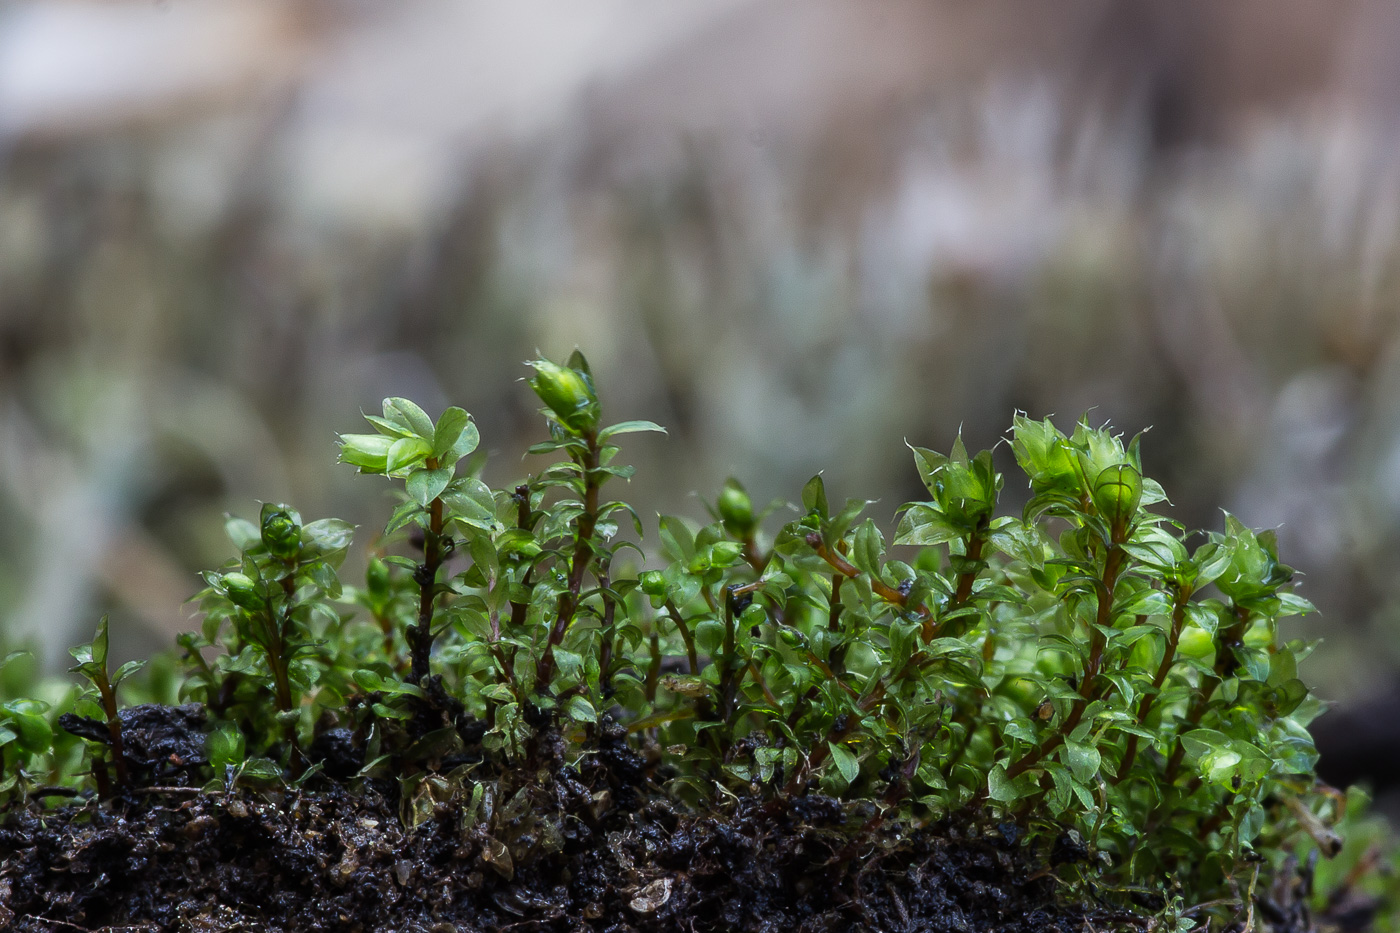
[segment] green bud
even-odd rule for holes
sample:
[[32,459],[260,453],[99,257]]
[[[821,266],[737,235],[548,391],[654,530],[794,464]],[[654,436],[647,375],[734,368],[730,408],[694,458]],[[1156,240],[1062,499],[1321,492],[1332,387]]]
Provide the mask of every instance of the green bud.
[[376,556],[370,559],[366,574],[367,589],[370,596],[377,602],[382,602],[388,598],[390,590],[390,577],[389,566],[381,559]]
[[789,626],[783,626],[778,629],[778,633],[783,642],[789,646],[795,648],[800,648],[806,646],[806,639],[802,633],[798,630]]
[[654,570],[641,572],[638,577],[641,591],[648,596],[666,596],[667,587],[662,572]]
[[756,523],[751,500],[745,489],[737,480],[731,478],[726,480],[718,500],[718,511],[727,531],[740,538],[747,538],[754,530]]
[[253,610],[261,607],[263,601],[256,584],[249,576],[240,572],[231,572],[222,575],[220,583],[229,599],[236,605],[245,609]]
[[261,539],[270,554],[282,560],[291,560],[301,551],[301,524],[299,514],[287,507],[268,503],[263,506],[261,517]]
[[692,574],[699,575],[704,573],[711,569],[712,565],[711,555],[708,549],[697,552],[691,559],[688,566],[688,571]]
[[734,541],[718,541],[710,549],[710,560],[711,566],[720,567],[727,567],[735,565],[743,560],[743,545]]
[[1142,499],[1142,477],[1135,468],[1127,464],[1118,464],[1108,467],[1099,473],[1093,484],[1092,497],[1099,514],[1108,521],[1115,532],[1121,532],[1129,525]]
[[1180,634],[1176,653],[1180,656],[1197,660],[1208,663],[1214,656],[1216,649],[1214,635],[1194,625],[1190,625],[1185,627]]
[[341,447],[339,461],[355,466],[363,473],[384,473],[387,468],[387,460],[389,449],[397,439],[379,434],[343,434],[338,436]]
[[739,627],[742,632],[769,621],[766,608],[758,603],[751,603],[741,614],[739,620]]
[[1017,414],[1014,422],[1013,451],[1019,464],[1030,477],[1036,493],[1053,490],[1078,494],[1080,486],[1079,473],[1075,455],[1063,434],[1048,419],[1036,422]]
[[528,383],[562,425],[575,434],[586,435],[596,431],[600,420],[600,406],[590,378],[583,372],[542,359],[528,362],[537,372]]
[[725,634],[725,626],[717,620],[711,619],[704,619],[695,624],[694,635],[696,644],[701,653],[714,656],[720,652]]

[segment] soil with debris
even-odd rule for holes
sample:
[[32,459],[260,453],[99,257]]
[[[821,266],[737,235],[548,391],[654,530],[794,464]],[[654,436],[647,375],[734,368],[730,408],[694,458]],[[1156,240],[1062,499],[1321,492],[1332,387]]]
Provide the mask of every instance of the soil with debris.
[[[1076,933],[1088,929],[1146,929],[1157,903],[1141,902],[1135,909],[1066,903],[1055,869],[1088,856],[1072,833],[1044,845],[1026,845],[1015,825],[951,822],[915,828],[882,821],[872,801],[845,803],[820,795],[731,801],[721,812],[695,813],[667,798],[621,726],[607,719],[597,725],[592,750],[570,765],[559,733],[543,722],[527,750],[528,767],[494,772],[478,751],[397,768],[408,779],[349,781],[364,765],[364,753],[347,729],[328,729],[309,749],[314,767],[296,789],[207,791],[196,786],[208,776],[202,708],[147,705],[121,711],[128,789],[110,788],[110,798],[41,809],[37,803],[0,815],[0,931],[171,931],[209,933],[232,931],[448,933],[461,931],[846,933],[851,930],[920,933]],[[1306,905],[1311,869],[1281,874],[1280,888],[1257,900],[1261,919],[1275,933],[1315,930]],[[1370,926],[1370,905],[1340,905],[1328,927],[1354,931]],[[67,716],[62,727],[101,744],[109,734],[103,723]],[[463,722],[443,729],[481,741],[479,723]]]
[[451,790],[452,799],[438,804],[431,793],[395,804],[381,793],[353,794],[336,783],[298,792],[209,794],[174,789],[136,794],[110,803],[11,813],[0,834],[0,929],[49,933],[62,930],[263,931],[562,931],[782,931],[1006,931],[1010,933],[1068,933],[1136,923],[1137,918],[1057,903],[1045,865],[1004,830],[983,836],[946,825],[909,834],[869,825],[868,815],[816,795],[788,802],[780,811],[742,802],[728,814],[697,817],[660,800],[620,806],[612,789],[591,790],[585,775],[563,769],[499,802],[487,787]]

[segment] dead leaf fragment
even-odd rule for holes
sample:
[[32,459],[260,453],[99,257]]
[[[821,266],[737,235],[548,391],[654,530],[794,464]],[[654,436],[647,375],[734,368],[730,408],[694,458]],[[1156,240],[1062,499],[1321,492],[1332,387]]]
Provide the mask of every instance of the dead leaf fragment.
[[671,877],[665,877],[651,882],[643,888],[630,902],[630,907],[639,913],[650,913],[655,911],[666,904],[671,896],[673,883]]
[[513,859],[509,850],[505,844],[489,836],[483,842],[483,850],[481,854],[481,860],[505,879],[510,881],[514,872]]

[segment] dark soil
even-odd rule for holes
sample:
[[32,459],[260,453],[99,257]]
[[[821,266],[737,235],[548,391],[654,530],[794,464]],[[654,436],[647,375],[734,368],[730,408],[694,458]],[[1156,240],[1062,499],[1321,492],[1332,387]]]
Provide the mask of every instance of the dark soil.
[[1044,864],[998,831],[982,838],[947,825],[907,834],[863,825],[862,816],[829,799],[814,796],[790,802],[780,813],[743,803],[724,816],[692,817],[656,801],[629,812],[565,773],[494,807],[489,821],[459,802],[438,806],[416,827],[405,829],[395,808],[380,794],[353,795],[340,786],[267,795],[148,792],[110,803],[11,814],[0,835],[0,929],[36,931],[112,929],[190,931],[593,931],[916,931],[1066,933],[1135,921],[1132,917],[1059,904]]
[[[1028,846],[1016,826],[949,822],[919,827],[883,822],[870,801],[847,804],[822,796],[733,800],[718,812],[694,814],[667,798],[620,725],[600,723],[592,750],[569,766],[559,734],[542,721],[527,756],[531,768],[502,771],[456,742],[449,757],[396,767],[410,779],[340,783],[360,770],[365,756],[347,729],[327,730],[308,750],[316,765],[299,789],[257,792],[241,787],[211,793],[194,786],[208,777],[201,708],[149,706],[121,711],[128,789],[110,788],[112,798],[44,809],[35,802],[0,816],[0,931],[174,931],[202,933],[233,931],[449,933],[463,931],[844,933],[849,930],[912,933],[1076,933],[1088,929],[1147,929],[1156,896],[1136,904],[1143,914],[1097,899],[1091,906],[1066,901],[1063,881],[1088,854],[1072,833]],[[1310,864],[1285,870],[1268,894],[1257,897],[1258,919],[1274,933],[1317,930],[1306,906],[1311,880]],[[1375,905],[1359,901],[1333,904],[1323,926],[1346,931],[1367,929]],[[109,734],[105,724],[68,715],[63,728],[103,745]],[[443,730],[481,740],[477,725],[467,721]]]

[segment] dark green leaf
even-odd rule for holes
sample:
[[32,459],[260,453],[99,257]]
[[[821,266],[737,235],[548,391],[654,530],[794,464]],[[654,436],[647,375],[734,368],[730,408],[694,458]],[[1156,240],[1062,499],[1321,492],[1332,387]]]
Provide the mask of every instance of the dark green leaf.
[[852,554],[852,562],[860,569],[874,576],[879,576],[881,559],[884,552],[884,544],[882,535],[872,519],[867,519],[858,529],[855,536]]
[[134,660],[125,663],[119,667],[115,673],[110,677],[110,683],[114,687],[142,668],[145,664],[145,660]]
[[412,522],[419,517],[426,514],[425,509],[414,500],[410,499],[397,506],[386,526],[384,535],[391,535]]
[[810,479],[804,486],[802,493],[802,501],[804,508],[809,512],[814,512],[825,518],[829,513],[828,503],[823,481],[819,473]]
[[996,764],[988,774],[987,783],[988,796],[993,800],[1004,803],[1014,802],[1021,794],[1015,783],[1008,777],[1006,767],[1001,764]]
[[822,531],[824,540],[828,546],[832,546],[844,536],[849,527],[870,502],[872,500],[856,499],[852,498],[847,500],[841,511],[824,524]]
[[591,702],[587,698],[580,695],[573,695],[567,702],[565,708],[566,712],[574,721],[592,723],[597,722],[597,713]]
[[1064,760],[1076,780],[1085,784],[1090,784],[1097,774],[1101,761],[1100,753],[1095,747],[1071,741],[1067,741],[1064,746]]

